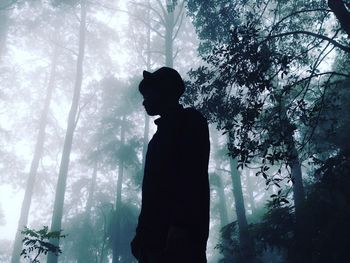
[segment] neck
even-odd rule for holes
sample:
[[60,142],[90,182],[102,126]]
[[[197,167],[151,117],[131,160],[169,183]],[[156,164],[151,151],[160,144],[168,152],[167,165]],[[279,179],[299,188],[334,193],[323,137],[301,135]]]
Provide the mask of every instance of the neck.
[[174,102],[174,104],[170,104],[165,108],[164,109],[160,115],[161,117],[165,117],[169,115],[170,115],[175,112],[182,107],[177,101],[176,105]]

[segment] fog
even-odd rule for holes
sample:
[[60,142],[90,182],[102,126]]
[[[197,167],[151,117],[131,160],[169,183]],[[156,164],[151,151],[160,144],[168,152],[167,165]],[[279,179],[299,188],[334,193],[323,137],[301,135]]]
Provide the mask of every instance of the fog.
[[[141,192],[147,145],[158,127],[153,123],[159,116],[149,117],[142,106],[143,99],[138,88],[144,70],[152,72],[164,66],[176,69],[185,81],[186,90],[180,101],[183,106],[197,108],[209,122],[210,140],[209,180],[210,184],[210,232],[207,247],[207,263],[350,262],[347,246],[350,229],[350,177],[350,150],[348,140],[350,132],[350,63],[350,1],[303,1],[253,0],[221,1],[181,0],[0,0],[0,262],[93,262],[136,263],[129,244],[134,237],[141,205]],[[43,239],[60,249],[56,254],[41,250],[25,240]]]

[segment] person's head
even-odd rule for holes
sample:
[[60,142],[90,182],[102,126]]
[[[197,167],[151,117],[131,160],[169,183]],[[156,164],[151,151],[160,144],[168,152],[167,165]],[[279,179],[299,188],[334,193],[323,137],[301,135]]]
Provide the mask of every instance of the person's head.
[[185,90],[185,86],[183,81],[179,73],[175,70],[171,68],[167,67],[163,67],[153,72],[143,71],[143,79],[139,85],[139,90],[142,95],[144,99],[143,104],[148,115],[152,116],[166,114],[168,110],[179,104],[179,99]]

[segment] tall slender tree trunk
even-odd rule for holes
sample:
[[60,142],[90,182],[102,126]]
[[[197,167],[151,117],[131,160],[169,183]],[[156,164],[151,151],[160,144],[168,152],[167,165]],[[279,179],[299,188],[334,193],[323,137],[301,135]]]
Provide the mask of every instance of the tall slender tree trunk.
[[288,159],[288,163],[287,163],[291,170],[291,177],[293,185],[293,194],[295,213],[295,245],[293,250],[291,250],[291,254],[290,256],[291,260],[298,263],[309,262],[311,258],[309,253],[308,246],[310,244],[310,240],[308,240],[308,230],[305,226],[307,217],[305,219],[303,205],[304,207],[305,196],[303,183],[302,176],[301,163],[299,157],[298,151],[295,144],[295,140],[293,136],[294,130],[290,121],[288,117],[287,112],[285,107],[285,103],[282,99],[280,105],[281,117],[281,121],[283,124],[284,128],[282,132],[284,142],[287,147]]
[[[71,108],[69,114],[67,127],[63,149],[59,172],[57,185],[56,190],[53,214],[52,218],[51,227],[51,231],[60,231],[61,227],[66,186],[66,182],[73,139],[74,132],[76,124],[76,118],[80,96],[81,89],[83,76],[83,64],[85,49],[86,21],[86,0],[81,0],[81,13],[79,35],[79,49],[77,61],[76,74],[76,78],[74,87],[74,91]],[[59,257],[49,252],[47,260],[47,263],[57,263]],[[57,246],[59,245],[59,239],[54,239],[50,241]]]
[[89,193],[87,201],[85,210],[85,214],[86,214],[88,218],[90,218],[90,214],[92,207],[94,196],[94,194],[96,186],[97,175],[98,169],[98,163],[95,159],[93,167],[93,172],[89,189]]
[[298,221],[303,221],[301,214],[302,207],[305,200],[304,185],[303,187],[302,177],[301,164],[298,155],[297,150],[295,147],[294,142],[293,140],[291,147],[293,158],[290,162],[289,165],[291,170],[291,174],[293,182],[293,195],[295,206],[296,217]]
[[347,7],[346,1],[338,0],[327,0],[329,8],[333,11],[333,12],[340,24],[342,28],[347,34],[349,39],[350,39],[350,19],[349,4]]
[[[124,163],[122,159],[119,160],[118,171],[117,190],[116,195],[115,210],[114,217],[112,238],[113,248],[113,258],[112,263],[116,263],[119,262],[119,258],[121,254],[120,246],[121,242],[121,235],[120,237],[121,229],[121,219],[122,213],[121,215],[122,207],[122,189],[124,170]],[[126,119],[125,114],[122,118],[121,133],[121,145],[125,145],[125,125]]]
[[[145,123],[144,130],[143,139],[142,158],[142,172],[144,171],[146,156],[147,148],[149,140],[149,125],[150,119],[147,113],[145,111],[144,116]],[[147,50],[146,55],[147,53],[146,62],[146,67],[147,71],[151,71],[151,31],[150,27],[147,27],[147,37],[146,41],[147,45],[146,46]],[[150,8],[148,8],[147,11],[147,22],[151,23],[150,22]],[[150,0],[147,1],[148,6],[150,6]]]
[[174,12],[172,7],[168,7],[172,5],[172,1],[168,0],[166,0],[167,11],[167,15],[165,18],[166,23],[165,40],[165,65],[172,68],[173,66],[173,41],[174,21]]
[[90,216],[93,202],[97,176],[97,170],[98,166],[97,161],[94,161],[93,171],[89,189],[88,193],[88,197],[85,208],[85,216],[84,214],[83,228],[82,226],[83,232],[81,233],[80,242],[80,248],[82,243],[87,245],[82,247],[84,247],[80,252],[79,250],[77,262],[80,263],[84,263],[88,261],[92,255],[90,254],[89,245],[89,237],[88,233],[90,226],[91,219],[90,221],[91,214]]
[[[223,227],[229,223],[225,193],[224,192],[224,186],[222,182],[221,176],[219,173],[220,167],[220,163],[219,159],[214,157],[215,168],[217,175],[216,181],[217,185],[217,190],[219,198],[219,207],[220,219],[221,227]],[[216,127],[211,127],[211,133],[212,143],[212,147],[214,155],[215,157],[215,153],[219,152],[219,146],[218,131],[214,128]]]
[[35,181],[40,160],[42,156],[43,149],[45,138],[45,131],[50,104],[54,87],[56,71],[57,62],[58,58],[58,48],[54,49],[51,67],[44,105],[42,110],[40,119],[39,124],[39,129],[33,158],[31,164],[26,186],[24,197],[22,202],[21,211],[15,238],[12,254],[11,263],[18,263],[20,259],[20,254],[22,250],[22,241],[23,237],[20,231],[27,225],[28,221],[29,212],[31,203]]
[[298,151],[295,144],[295,140],[293,136],[294,130],[290,121],[288,117],[286,108],[284,100],[281,100],[280,105],[280,116],[282,125],[284,126],[282,130],[283,141],[287,147],[288,159],[288,163],[287,163],[291,170],[291,177],[293,184],[293,196],[295,207],[295,213],[297,224],[303,222],[302,208],[305,198],[304,188],[302,178],[301,162],[300,161]]
[[233,188],[233,193],[235,201],[235,206],[239,231],[239,235],[241,258],[243,262],[248,263],[254,262],[254,248],[252,239],[249,233],[244,203],[242,188],[240,173],[237,168],[237,160],[230,157],[230,166]]
[[[292,253],[291,257],[294,262],[300,263],[304,263],[310,262],[311,258],[310,251],[308,247],[310,243],[308,231],[309,231],[306,226],[307,222],[306,223],[307,218],[304,213],[305,209],[304,208],[305,196],[303,183],[302,179],[302,175],[301,164],[299,157],[292,134],[291,133],[287,140],[289,151],[291,155],[290,160],[288,164],[291,170],[291,176],[293,184],[293,195],[295,211],[295,243],[296,245]],[[298,251],[298,253],[294,252]]]
[[9,23],[9,10],[0,10],[0,63],[3,54],[5,50],[7,36]]
[[219,203],[220,223],[221,227],[223,227],[228,224],[229,220],[228,219],[227,207],[226,203],[226,199],[224,191],[224,187],[222,183],[221,177],[218,174],[217,179],[217,189],[219,197]]

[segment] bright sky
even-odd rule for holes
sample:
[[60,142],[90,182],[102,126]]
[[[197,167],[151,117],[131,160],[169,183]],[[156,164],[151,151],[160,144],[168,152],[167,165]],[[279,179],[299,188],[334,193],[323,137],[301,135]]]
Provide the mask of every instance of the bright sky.
[[[5,218],[1,221],[5,224],[0,225],[0,240],[5,239],[14,240],[24,194],[24,190],[15,189],[10,185],[0,185],[0,209]],[[48,61],[41,60],[25,50],[17,49],[11,49],[10,46],[13,63],[20,66],[20,71],[27,72],[33,69],[34,66],[47,65]],[[125,29],[128,17],[125,13],[119,13],[117,14],[112,14],[105,17],[99,17],[101,20],[113,28],[119,29],[120,32]],[[26,160],[31,160],[32,154],[26,145],[21,146],[17,146],[16,150],[20,156],[24,156]],[[120,52],[116,53],[116,59],[117,64],[122,65],[129,59],[126,54]],[[6,128],[6,123],[10,123],[7,119],[0,115],[1,128]],[[126,0],[118,1],[118,2],[121,9],[126,9]],[[118,77],[125,78],[126,74],[121,66],[121,72]],[[63,120],[58,120],[65,123],[67,116],[61,116]],[[27,170],[30,170],[27,166]]]
[[0,206],[5,217],[4,222],[5,220],[5,225],[0,225],[0,239],[6,239],[13,240],[15,236],[15,232],[16,230],[21,207],[21,203],[23,199],[24,194],[23,190],[19,191],[15,191],[10,185],[0,185]]

